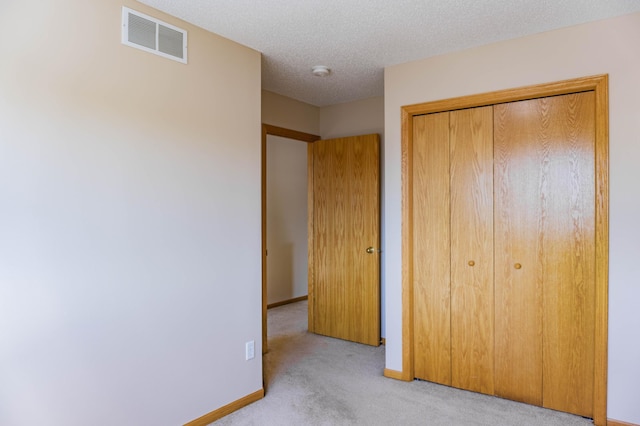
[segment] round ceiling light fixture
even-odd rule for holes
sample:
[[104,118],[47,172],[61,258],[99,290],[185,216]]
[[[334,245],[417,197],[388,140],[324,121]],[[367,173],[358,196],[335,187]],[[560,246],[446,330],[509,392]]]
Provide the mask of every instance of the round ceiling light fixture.
[[331,70],[326,66],[321,65],[317,65],[317,66],[312,67],[312,72],[314,76],[320,77],[324,77],[328,76],[331,72]]

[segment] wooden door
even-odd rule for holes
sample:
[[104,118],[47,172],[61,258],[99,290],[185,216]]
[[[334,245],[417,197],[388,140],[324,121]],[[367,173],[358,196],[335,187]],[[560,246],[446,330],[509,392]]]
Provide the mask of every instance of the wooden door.
[[593,92],[580,93],[496,105],[496,354],[496,386],[498,395],[534,403],[545,407],[589,417],[593,417],[595,313],[595,102]]
[[414,246],[414,330],[415,376],[430,381],[493,395],[493,224],[493,129],[492,106],[441,113],[429,114],[414,118],[413,206]]
[[450,281],[451,277],[450,206],[450,182],[449,111],[415,117],[413,126],[414,144],[413,182],[414,186],[413,201],[414,244],[413,248],[414,282],[414,311],[415,315],[414,328],[415,377],[442,384],[451,385],[451,295]]
[[539,266],[542,260],[542,238],[546,220],[542,220],[545,210],[542,205],[548,190],[548,144],[540,144],[533,140],[537,135],[538,124],[520,120],[518,114],[525,116],[537,115],[536,100],[495,105],[495,164],[495,213],[494,217],[495,237],[495,297],[496,356],[495,369],[496,396],[542,406],[542,293],[543,289],[542,276]]
[[452,385],[464,389],[490,394],[494,392],[494,350],[493,221],[493,129],[492,106],[454,111],[450,112],[450,169],[451,203],[451,363]]
[[309,330],[315,333],[376,346],[380,343],[380,276],[379,255],[380,241],[379,230],[380,226],[379,135],[360,136],[317,141],[309,146],[310,221]]
[[[608,254],[608,131],[607,76],[596,76],[403,107],[403,284],[403,342],[414,343],[403,345],[403,379],[419,378],[469,389],[491,392],[491,379],[495,395],[593,418],[596,425],[606,425]],[[481,146],[456,146],[457,141],[480,136],[485,126],[462,120],[464,114],[474,115],[478,105],[488,105],[493,111],[493,170],[483,168],[486,157]],[[493,287],[480,292],[482,276],[463,268],[465,260],[478,267],[477,253],[490,253],[484,237],[493,244]],[[493,233],[480,225],[485,217],[481,182],[493,173]],[[483,382],[477,378],[492,367],[481,352],[484,344],[487,355],[493,349],[493,377]],[[465,363],[474,358],[481,364],[479,374]],[[487,327],[493,320],[493,337]],[[494,297],[483,298],[493,290]],[[447,143],[451,150],[442,152]]]
[[593,416],[595,320],[595,108],[593,91],[417,116],[413,120],[413,205],[414,377],[586,416]]

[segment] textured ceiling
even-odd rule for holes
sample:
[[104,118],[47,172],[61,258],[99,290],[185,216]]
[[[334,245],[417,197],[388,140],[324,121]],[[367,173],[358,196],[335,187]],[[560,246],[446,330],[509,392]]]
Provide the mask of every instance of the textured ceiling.
[[[490,43],[568,26],[640,11],[640,0],[321,0],[140,0],[142,2],[222,36],[259,51],[263,54],[262,65],[262,85],[264,89],[318,106],[324,106],[383,95],[383,69],[388,66]],[[325,78],[312,76],[311,69],[315,65],[325,65],[332,69],[331,75]]]

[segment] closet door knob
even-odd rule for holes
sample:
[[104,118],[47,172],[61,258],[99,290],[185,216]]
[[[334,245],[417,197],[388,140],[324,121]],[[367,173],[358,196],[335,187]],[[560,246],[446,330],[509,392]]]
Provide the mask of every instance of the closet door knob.
[[468,263],[469,266],[474,266],[475,264],[476,263],[472,260],[471,259]]
[[519,263],[515,263],[514,268],[517,269],[521,269],[522,267],[523,266]]

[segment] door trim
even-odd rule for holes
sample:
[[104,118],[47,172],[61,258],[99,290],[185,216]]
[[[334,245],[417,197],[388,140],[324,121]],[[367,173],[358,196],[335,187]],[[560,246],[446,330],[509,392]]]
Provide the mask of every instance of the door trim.
[[402,370],[400,376],[402,380],[409,381],[414,379],[413,328],[413,204],[412,170],[413,152],[413,117],[419,115],[545,97],[588,91],[595,92],[595,214],[595,296],[594,387],[593,412],[595,425],[606,425],[607,397],[608,305],[609,180],[609,118],[608,95],[608,75],[593,76],[543,84],[405,106],[401,107],[402,215]]
[[312,143],[320,139],[320,136],[262,123],[262,128],[261,151],[261,247],[262,269],[262,353],[264,354],[268,352],[267,333],[267,261],[266,257],[267,243],[267,188],[266,184],[267,170],[267,165],[266,144],[268,135],[282,137],[308,143]]
[[313,297],[315,287],[314,286],[315,282],[314,269],[315,264],[314,247],[314,186],[313,182],[314,170],[313,152],[314,144],[308,144],[307,149],[307,192],[308,196],[307,201],[307,224],[308,228],[307,232],[308,238],[308,300],[308,309],[307,313],[308,323],[308,331],[315,334],[315,305]]

